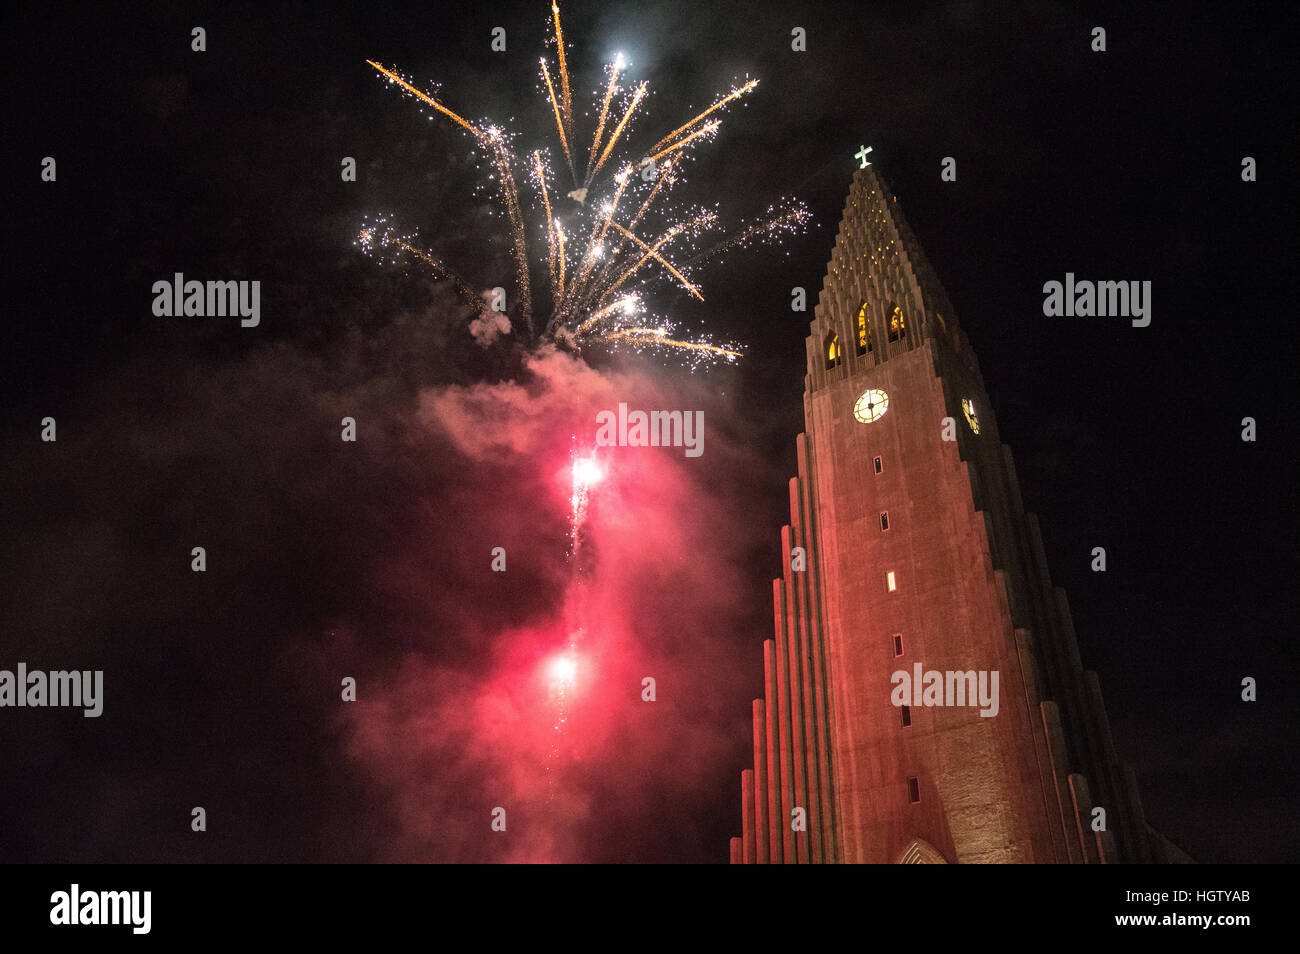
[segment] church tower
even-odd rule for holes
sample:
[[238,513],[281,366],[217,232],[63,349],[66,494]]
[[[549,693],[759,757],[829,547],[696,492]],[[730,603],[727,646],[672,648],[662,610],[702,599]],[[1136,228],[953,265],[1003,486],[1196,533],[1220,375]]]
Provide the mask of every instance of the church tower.
[[870,166],[855,175],[806,343],[805,432],[797,438],[797,475],[789,484],[791,524],[782,529],[783,578],[773,583],[775,636],[764,643],[765,694],[753,704],[754,767],[742,773],[742,837],[731,839],[731,861],[739,863],[1102,863],[1163,861],[1178,851],[1146,825],[1133,774],[1118,764],[1096,674],[1082,669],[1065,594],[1051,584],[1036,519],[1023,509],[1010,449],[1003,445],[975,356],[937,279],[883,179]]

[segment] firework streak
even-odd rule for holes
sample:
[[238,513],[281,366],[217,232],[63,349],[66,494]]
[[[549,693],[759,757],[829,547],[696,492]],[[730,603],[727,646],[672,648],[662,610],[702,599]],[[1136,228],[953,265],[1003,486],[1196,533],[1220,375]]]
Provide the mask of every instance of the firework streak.
[[[591,343],[676,353],[689,362],[735,361],[741,354],[736,346],[683,336],[668,319],[648,312],[646,304],[660,285],[675,287],[702,302],[705,297],[689,272],[729,250],[777,240],[806,228],[811,213],[797,200],[781,200],[757,220],[717,242],[709,235],[719,225],[716,212],[696,205],[675,206],[668,199],[672,189],[685,182],[684,168],[697,147],[716,138],[723,112],[758,87],[756,78],[738,85],[648,148],[636,151],[627,145],[650,90],[645,81],[628,90],[619,84],[626,65],[621,55],[608,65],[590,146],[580,149],[576,140],[569,66],[558,4],[552,4],[550,20],[557,54],[554,74],[545,56],[540,61],[541,88],[574,189],[558,186],[545,149],[533,149],[522,163],[513,148],[514,133],[489,121],[471,122],[448,107],[436,93],[423,91],[394,69],[372,60],[366,61],[386,81],[462,129],[489,163],[496,197],[505,212],[510,231],[515,291],[514,307],[530,337],[579,350]],[[482,299],[434,253],[421,247],[413,234],[398,235],[383,217],[362,226],[357,243],[365,252],[397,258],[406,255],[427,265],[437,277],[451,282],[461,297],[481,309]],[[541,238],[550,300],[542,332],[534,331],[530,235]],[[529,228],[515,171],[522,170],[532,188],[531,211],[543,217],[539,225]]]

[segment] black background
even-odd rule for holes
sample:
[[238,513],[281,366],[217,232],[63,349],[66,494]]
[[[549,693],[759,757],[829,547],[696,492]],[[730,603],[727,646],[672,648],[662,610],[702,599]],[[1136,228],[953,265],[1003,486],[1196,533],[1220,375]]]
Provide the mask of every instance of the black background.
[[[572,3],[563,7],[572,68],[586,78],[617,48],[654,87],[653,114],[665,124],[746,73],[764,81],[692,173],[727,208],[750,215],[778,193],[802,196],[817,215],[809,235],[735,260],[710,277],[708,306],[681,305],[678,317],[748,346],[739,369],[715,372],[769,463],[736,506],[771,539],[752,572],[754,631],[736,635],[738,683],[721,705],[744,717],[762,679],[759,651],[799,429],[806,318],[789,313],[790,287],[801,284],[815,300],[861,143],[890,182],[974,345],[1030,510],[1039,513],[1053,577],[1068,592],[1085,665],[1098,671],[1121,758],[1137,766],[1148,821],[1202,862],[1293,861],[1300,857],[1295,768],[1295,360],[1294,52],[1271,4],[1080,7],[1056,4]],[[154,444],[185,428],[219,370],[285,346],[345,377],[362,373],[348,359],[378,335],[398,349],[386,367],[394,403],[418,386],[510,376],[515,358],[486,356],[463,335],[397,320],[437,299],[429,283],[363,259],[350,244],[361,215],[396,207],[454,260],[483,234],[480,210],[446,225],[473,174],[461,138],[377,81],[363,60],[375,57],[443,87],[464,113],[539,122],[535,72],[549,13],[544,3],[275,8],[228,4],[7,11],[6,219],[0,667],[95,668],[126,661],[109,704],[125,713],[108,737],[75,713],[0,712],[0,861],[375,860],[384,817],[365,781],[340,770],[323,700],[291,692],[268,699],[253,677],[289,666],[272,634],[291,619],[328,629],[347,601],[346,563],[318,557],[333,539],[364,560],[368,544],[310,500],[276,500],[287,517],[254,544],[237,514],[277,486],[274,473],[253,486],[220,457],[161,461]],[[681,805],[705,834],[686,843],[653,827],[591,850],[598,860],[721,861],[739,820],[735,784],[749,744],[742,728],[715,785]],[[149,285],[175,271],[263,281],[263,326],[155,320]],[[1070,271],[1081,278],[1152,281],[1153,323],[1138,330],[1122,320],[1044,318],[1041,285]],[[218,592],[198,593],[186,567],[158,564],[159,542],[229,523],[258,554]],[[64,434],[93,430],[101,436],[79,466],[43,464],[38,421],[51,414]],[[231,805],[225,839],[193,846],[186,807],[206,799]],[[357,156],[360,182],[339,181],[340,156]],[[229,394],[235,405],[275,415],[255,394]],[[1109,572],[1088,571],[1091,547],[1107,548]],[[489,52],[490,29],[507,28],[508,54]],[[789,51],[791,27],[808,29],[808,53]],[[940,157],[957,157],[957,182],[939,181]],[[1259,680],[1259,702],[1239,701],[1243,676]],[[207,28],[208,52],[190,52],[191,26]],[[58,183],[38,179],[45,155],[58,158]],[[1094,25],[1107,28],[1107,53],[1089,50]],[[1239,439],[1244,416],[1259,422],[1256,444]],[[1245,155],[1258,160],[1258,182],[1240,180]],[[141,577],[176,602],[162,610]],[[254,459],[273,450],[252,442],[238,450]]]

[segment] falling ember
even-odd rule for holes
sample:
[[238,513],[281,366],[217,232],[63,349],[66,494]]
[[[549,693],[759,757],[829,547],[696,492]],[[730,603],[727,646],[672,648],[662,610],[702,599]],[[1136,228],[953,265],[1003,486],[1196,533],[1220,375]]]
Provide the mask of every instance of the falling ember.
[[604,469],[594,456],[574,457],[572,467],[572,492],[571,499],[572,511],[570,533],[572,553],[576,561],[581,548],[583,526],[585,523],[589,507],[590,489],[605,477]]
[[443,262],[427,251],[413,244],[414,235],[398,235],[388,225],[386,217],[380,217],[374,224],[366,223],[359,232],[356,243],[365,253],[378,257],[384,250],[388,250],[395,260],[397,251],[402,251],[425,263],[437,277],[450,281],[457,292],[466,302],[476,308],[480,307],[482,301],[472,288]]
[[551,741],[547,758],[548,795],[551,800],[555,798],[557,781],[556,772],[560,764],[561,744],[569,716],[570,696],[575,683],[578,669],[575,654],[576,638],[571,638],[569,646],[565,652],[552,658],[546,666],[546,675],[549,685],[549,693],[553,707]]
[[[802,230],[812,218],[803,203],[787,199],[769,208],[762,218],[704,248],[706,236],[719,224],[715,211],[700,205],[673,205],[667,196],[686,180],[683,171],[696,150],[717,136],[725,109],[757,88],[757,79],[747,79],[646,149],[631,148],[632,127],[645,121],[646,81],[626,89],[619,82],[628,66],[621,54],[606,69],[606,81],[596,99],[590,144],[583,148],[576,136],[569,67],[558,3],[551,3],[551,21],[556,52],[555,72],[544,56],[539,60],[542,91],[574,189],[558,185],[544,149],[532,149],[521,163],[507,129],[484,119],[474,123],[454,111],[439,95],[423,91],[392,68],[367,60],[383,79],[465,131],[487,163],[496,196],[507,216],[514,264],[515,308],[533,342],[563,344],[576,350],[593,343],[673,353],[693,363],[736,360],[739,347],[684,337],[667,318],[645,312],[657,289],[675,286],[701,302],[705,295],[689,271],[729,250],[775,241]],[[416,244],[412,235],[397,236],[382,218],[361,228],[356,244],[374,256],[405,254],[427,265],[438,277],[451,280],[462,298],[478,306],[478,295],[436,254]],[[549,312],[541,332],[533,331],[530,236],[545,238],[545,271],[549,281]],[[562,195],[574,201],[567,231],[557,218]],[[635,287],[620,300],[635,300],[634,308],[610,307],[624,285]],[[545,215],[544,226],[531,231],[525,221],[525,214]],[[521,194],[516,169],[532,188],[527,202]],[[646,334],[647,323],[656,327],[659,333]]]
[[570,713],[571,699],[579,673],[578,658],[581,645],[587,633],[588,617],[586,585],[591,569],[591,557],[584,545],[591,490],[606,478],[606,469],[593,452],[580,456],[574,447],[571,451],[571,472],[570,569],[565,625],[567,644],[564,651],[550,659],[545,667],[553,713],[553,729],[547,767],[551,800],[555,797],[556,771],[560,764],[561,746]]

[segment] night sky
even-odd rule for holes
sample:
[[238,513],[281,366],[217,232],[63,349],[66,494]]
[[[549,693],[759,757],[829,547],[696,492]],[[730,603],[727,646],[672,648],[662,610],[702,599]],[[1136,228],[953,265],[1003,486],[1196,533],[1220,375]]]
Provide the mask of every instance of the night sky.
[[[794,194],[816,214],[806,235],[738,253],[699,275],[703,304],[667,288],[660,306],[688,329],[744,344],[738,365],[693,371],[672,357],[534,352],[516,331],[484,347],[470,335],[465,307],[417,264],[378,264],[352,244],[364,216],[391,212],[479,288],[510,285],[508,237],[465,135],[377,79],[366,58],[394,65],[468,117],[510,122],[524,143],[552,139],[536,73],[549,28],[548,3],[360,5],[349,11],[237,4],[4,14],[8,69],[6,287],[0,485],[0,668],[104,669],[104,716],[54,709],[0,709],[0,861],[723,861],[740,824],[739,773],[751,757],[750,700],[759,695],[801,406],[808,313],[790,312],[790,288],[819,292],[860,145],[868,145],[937,272],[974,347],[1029,509],[1039,515],[1052,577],[1068,594],[1085,667],[1098,671],[1120,758],[1136,767],[1148,822],[1201,862],[1300,861],[1296,759],[1296,338],[1294,308],[1296,119],[1291,40],[1269,5],[1075,9],[1061,4],[568,3],[562,8],[576,103],[585,111],[615,50],[654,91],[634,142],[653,142],[747,74],[763,81],[695,157],[684,192],[736,221]],[[549,770],[532,673],[553,647],[567,579],[565,468],[573,429],[618,403],[706,411],[706,453],[696,461],[664,449],[625,455],[593,531],[606,633],[592,647],[600,679],[576,705],[563,765]],[[173,276],[261,281],[261,323],[153,316],[151,285]],[[1043,317],[1042,284],[1077,277],[1152,281],[1153,321]],[[510,808],[508,834],[488,830],[491,808]],[[661,686],[653,707],[638,698],[646,673]],[[358,442],[339,441],[342,416],[357,418]],[[1089,571],[1092,547],[1107,548],[1108,573]],[[489,551],[508,550],[508,572],[489,572]],[[208,571],[190,572],[191,547],[207,548]],[[941,157],[957,158],[957,182],[940,182]],[[356,157],[358,181],[340,181],[341,157]],[[1259,702],[1240,701],[1244,676],[1257,678]],[[190,831],[191,807],[207,809],[207,832]],[[1090,50],[1092,26],[1107,28],[1107,52]],[[43,417],[57,419],[57,443],[39,440]],[[56,157],[57,182],[40,181],[42,157]],[[1242,157],[1257,159],[1258,182],[1241,181]],[[789,49],[794,26],[807,29],[807,53]],[[207,52],[190,50],[192,27],[207,29]],[[340,700],[342,677],[357,679],[357,702]],[[490,51],[495,26],[506,28],[507,52]],[[1258,441],[1240,440],[1245,416],[1257,420]]]

